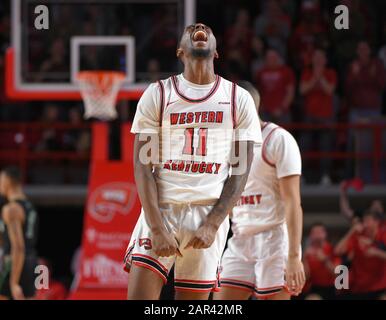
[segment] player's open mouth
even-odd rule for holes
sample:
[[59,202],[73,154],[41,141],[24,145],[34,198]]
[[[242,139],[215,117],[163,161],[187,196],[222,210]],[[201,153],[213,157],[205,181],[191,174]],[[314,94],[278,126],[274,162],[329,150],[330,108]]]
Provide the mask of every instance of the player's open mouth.
[[197,30],[199,31],[194,32],[192,36],[192,40],[195,42],[201,41],[206,42],[208,39],[207,33],[206,32],[202,30]]

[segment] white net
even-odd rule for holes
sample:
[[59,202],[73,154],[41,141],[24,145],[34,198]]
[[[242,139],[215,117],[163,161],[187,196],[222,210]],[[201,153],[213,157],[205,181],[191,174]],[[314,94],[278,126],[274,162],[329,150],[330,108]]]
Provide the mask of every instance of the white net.
[[78,74],[77,79],[80,89],[81,94],[85,107],[85,111],[84,118],[87,119],[93,117],[105,121],[113,120],[117,117],[116,104],[116,99],[121,85],[125,78],[124,73],[112,71],[83,71]]

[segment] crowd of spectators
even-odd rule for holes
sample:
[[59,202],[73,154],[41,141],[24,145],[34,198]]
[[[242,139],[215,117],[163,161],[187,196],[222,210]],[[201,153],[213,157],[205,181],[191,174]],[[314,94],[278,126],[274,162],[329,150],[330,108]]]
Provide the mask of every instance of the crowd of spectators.
[[[381,201],[375,199],[365,210],[355,210],[350,206],[347,191],[350,187],[360,191],[363,187],[363,182],[359,179],[342,181],[340,188],[340,201],[341,213],[350,221],[350,227],[334,246],[330,241],[327,227],[322,223],[316,223],[310,229],[304,248],[304,264],[307,277],[307,283],[303,291],[302,297],[306,299],[367,299],[372,300],[377,299],[386,300],[386,228],[385,211]],[[346,270],[348,271],[338,283],[343,287],[337,286],[337,276]],[[335,268],[340,266],[346,267],[337,269]],[[346,280],[342,279],[345,275]]]
[[[260,110],[264,119],[288,126],[300,122],[312,125],[321,126],[337,123],[385,123],[386,49],[385,1],[339,0],[325,2],[318,0],[217,1],[208,2],[197,0],[197,15],[199,19],[211,26],[216,34],[220,58],[216,63],[216,69],[219,74],[233,81],[250,80],[256,85],[262,97]],[[134,14],[129,7],[118,5],[111,11],[100,5],[77,7],[75,14],[72,6],[58,5],[52,12],[50,33],[39,33],[31,27],[26,29],[29,38],[27,63],[23,66],[28,81],[57,81],[69,79],[69,36],[74,35],[134,35],[136,39],[136,67],[137,81],[154,81],[180,71],[181,67],[175,57],[175,49],[178,44],[178,33],[179,23],[174,6],[162,5],[147,8],[142,15]],[[308,152],[354,151],[364,153],[383,146],[375,146],[372,131],[345,130],[341,131],[327,129],[299,130],[291,128],[305,155]],[[373,180],[372,161],[360,158],[335,161],[332,157],[324,156],[318,161],[304,162],[305,181],[328,184],[355,174],[369,182]],[[32,121],[44,118],[47,110],[60,109],[54,121],[78,121],[75,109],[82,111],[78,104],[70,108],[61,102],[40,103],[27,111],[25,105],[13,104],[5,99],[2,85],[0,100],[4,106],[1,110],[1,121]],[[88,139],[82,133],[80,139],[70,134],[59,137],[52,131],[43,133],[40,140],[35,147],[39,150],[62,149],[87,150]],[[111,60],[110,67],[121,68],[124,63],[119,59],[108,59],[104,53],[102,61],[95,47],[85,48],[81,63],[90,68],[97,68]],[[9,3],[0,13],[0,37],[2,41],[1,52],[5,51],[10,39]],[[339,4],[347,5],[349,12],[349,30],[337,30],[334,25],[334,7]],[[3,75],[4,57],[0,54],[0,71]],[[129,121],[134,112],[130,112],[122,118]]]
[[[331,1],[311,0],[239,0],[197,0],[197,19],[211,26],[216,36],[220,58],[216,62],[216,72],[231,81],[248,80],[255,84],[261,95],[261,113],[263,120],[276,122],[284,126],[302,122],[316,127],[341,123],[351,124],[364,123],[385,123],[386,105],[385,89],[386,83],[386,2],[382,0],[335,0]],[[112,12],[99,5],[75,8],[62,3],[51,12],[51,31],[39,32],[25,23],[28,51],[23,68],[23,76],[30,82],[57,82],[69,80],[69,36],[74,35],[134,35],[136,39],[136,81],[152,82],[182,70],[175,56],[180,27],[174,7],[161,4],[152,8],[143,6],[143,15],[136,14],[127,7],[118,4]],[[386,281],[386,264],[385,255],[386,239],[385,212],[380,201],[374,201],[364,212],[357,212],[351,208],[346,194],[347,184],[341,184],[341,211],[349,219],[351,227],[339,241],[331,241],[329,231],[323,223],[314,224],[309,231],[304,248],[304,262],[308,281],[301,298],[310,299],[360,298],[385,299]],[[29,132],[28,137],[22,136],[20,132],[0,129],[0,150],[14,149],[28,138],[27,148],[32,152],[69,151],[81,156],[89,154],[90,147],[90,130],[59,130],[53,125],[61,121],[75,126],[85,124],[82,117],[83,107],[81,103],[56,101],[44,102],[13,102],[4,97],[4,53],[10,42],[11,33],[10,18],[10,0],[5,0],[0,7],[0,122],[36,122],[46,125],[42,130]],[[372,152],[377,146],[386,151],[386,129],[383,134],[383,145],[376,146],[371,131],[321,129],[315,130],[292,130],[304,155],[309,151],[343,151]],[[372,160],[362,158],[337,161],[329,157],[320,157],[309,162],[304,156],[304,181],[328,184],[357,174],[366,182],[372,182]],[[87,165],[77,167],[74,163],[35,161],[27,182],[44,183],[86,183]],[[119,51],[112,58],[92,47],[82,50],[81,68],[122,68],[124,62]],[[349,8],[349,30],[337,30],[334,26],[334,7],[341,3]],[[338,264],[349,266],[349,290],[335,290],[335,268]],[[118,106],[121,121],[130,120],[134,116],[135,102],[123,102]],[[43,299],[63,298],[66,294],[64,286],[58,283],[51,292],[42,292],[38,298]],[[385,168],[381,165],[383,176],[382,182],[386,182]],[[64,174],[66,165],[70,170]]]
[[[256,16],[252,10],[239,9],[232,20],[228,20],[221,47],[225,58],[219,65],[232,80],[248,79],[255,84],[261,95],[261,111],[264,119],[277,122],[283,125],[299,122],[317,126],[332,125],[336,123],[356,124],[361,123],[386,123],[385,112],[386,102],[384,98],[386,85],[385,57],[386,25],[384,17],[385,3],[355,0],[322,2],[317,0],[290,1],[276,0],[258,1]],[[336,151],[348,151],[362,153],[370,153],[376,148],[372,131],[347,130],[343,132],[325,128],[320,130],[293,130],[304,153],[311,151],[331,152]],[[360,176],[368,182],[372,182],[373,174],[369,159],[355,159],[350,158],[346,161],[332,161],[331,157],[321,156],[319,165],[305,161],[306,179],[327,184],[355,174]],[[334,7],[341,3],[348,7],[350,15],[349,30],[337,30],[334,25]],[[377,148],[386,148],[385,135],[383,133],[383,144]],[[311,172],[318,172],[316,180],[309,176]]]

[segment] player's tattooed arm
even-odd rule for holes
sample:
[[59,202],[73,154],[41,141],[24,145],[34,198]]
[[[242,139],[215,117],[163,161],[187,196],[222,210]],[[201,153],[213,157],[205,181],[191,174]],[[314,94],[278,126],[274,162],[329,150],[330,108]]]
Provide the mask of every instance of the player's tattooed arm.
[[[173,235],[169,233],[164,224],[163,221],[158,202],[158,193],[156,184],[153,173],[152,163],[146,161],[145,156],[141,150],[148,150],[149,153],[159,151],[155,148],[150,148],[146,149],[146,144],[151,143],[151,139],[156,139],[152,141],[158,141],[158,137],[149,135],[147,140],[141,142],[140,134],[136,134],[134,146],[134,173],[138,194],[144,211],[146,222],[150,226],[152,233],[153,250],[160,256],[170,256],[175,254],[180,255],[178,249],[178,245]],[[152,154],[147,154],[147,158],[152,158]]]
[[[240,159],[247,160],[243,163],[245,164],[244,169],[236,174],[231,175],[226,181],[219,199],[209,214],[204,224],[197,230],[192,238],[188,243],[185,248],[191,247],[195,249],[207,248],[211,246],[215,238],[216,232],[224,220],[231,211],[239,199],[245,187],[253,158],[253,150],[254,142],[250,141],[241,141],[236,143],[236,157],[239,157],[239,150],[246,150],[246,155]],[[240,160],[240,163],[236,163],[234,167],[242,165]]]
[[[253,153],[254,141],[241,141],[235,143],[235,154],[237,159],[239,159],[233,166],[233,173],[237,167],[243,167],[243,170],[239,170],[237,174],[232,174],[225,183],[222,192],[218,201],[208,216],[208,223],[213,225],[218,228],[239,200],[246,184],[253,158]],[[243,150],[246,150],[245,156],[239,153]]]
[[6,224],[10,240],[11,246],[11,256],[12,266],[10,276],[10,287],[12,295],[15,300],[19,300],[24,299],[24,295],[19,283],[24,264],[25,256],[25,247],[22,228],[23,212],[19,205],[14,203],[11,203],[3,208],[3,215],[4,223]]

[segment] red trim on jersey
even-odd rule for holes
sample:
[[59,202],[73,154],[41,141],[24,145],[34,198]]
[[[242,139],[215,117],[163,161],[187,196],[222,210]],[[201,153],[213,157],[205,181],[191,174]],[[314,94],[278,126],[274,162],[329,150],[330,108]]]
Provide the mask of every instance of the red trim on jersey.
[[279,127],[275,127],[275,128],[271,130],[271,131],[264,140],[262,148],[262,157],[265,162],[272,167],[276,167],[275,164],[269,161],[266,155],[266,146],[269,141],[269,140],[271,137],[271,136],[276,129],[281,128]]
[[164,112],[165,104],[165,93],[164,86],[161,80],[158,81],[158,82],[160,89],[161,108],[160,113],[160,126],[162,126],[163,112]]
[[178,96],[184,100],[188,102],[195,103],[200,103],[205,101],[211,97],[217,90],[220,84],[221,77],[217,75],[216,74],[216,78],[215,83],[207,95],[202,98],[196,99],[194,99],[187,97],[180,92],[178,88],[177,81],[177,79],[175,75],[174,75],[171,77],[173,86]]
[[264,122],[261,128],[261,132],[262,131],[271,123],[269,122]]
[[231,112],[233,124],[233,128],[237,127],[236,126],[236,111],[235,113],[236,107],[236,89],[237,87],[235,83],[232,83],[231,100]]

